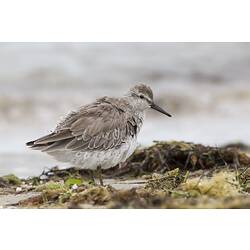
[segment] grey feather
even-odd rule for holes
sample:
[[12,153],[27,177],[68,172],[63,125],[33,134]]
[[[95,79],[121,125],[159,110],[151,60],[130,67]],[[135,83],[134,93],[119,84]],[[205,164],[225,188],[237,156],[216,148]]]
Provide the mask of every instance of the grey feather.
[[98,150],[107,150],[112,148],[121,146],[129,135],[133,137],[137,133],[136,128],[136,122],[134,117],[123,111],[124,107],[128,105],[127,103],[118,102],[113,98],[109,98],[105,97],[96,101],[92,104],[81,108],[76,112],[72,112],[66,117],[64,121],[61,121],[54,132],[36,140],[31,144],[31,148],[38,148],[43,151],[48,151],[64,149],[85,151]]

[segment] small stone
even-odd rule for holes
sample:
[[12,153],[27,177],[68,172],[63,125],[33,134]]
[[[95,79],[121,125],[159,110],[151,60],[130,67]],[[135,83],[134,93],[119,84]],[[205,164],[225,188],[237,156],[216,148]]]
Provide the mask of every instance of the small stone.
[[78,185],[77,184],[73,184],[75,185],[72,185],[71,189],[73,190],[77,190],[78,189]]
[[152,175],[152,179],[158,179],[162,177],[162,175],[157,173],[153,173]]
[[41,175],[43,176],[40,176],[40,180],[47,180],[49,178],[45,175]]
[[20,193],[22,190],[22,188],[21,187],[17,187],[16,189],[16,193]]

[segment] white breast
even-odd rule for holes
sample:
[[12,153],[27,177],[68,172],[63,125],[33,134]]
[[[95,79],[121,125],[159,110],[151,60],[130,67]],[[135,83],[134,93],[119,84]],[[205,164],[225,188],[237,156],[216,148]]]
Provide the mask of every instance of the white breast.
[[134,139],[130,140],[126,143],[125,143],[120,147],[116,149],[111,149],[104,151],[81,152],[77,152],[73,157],[71,161],[74,164],[82,168],[95,170],[100,165],[102,169],[105,169],[113,167],[122,162],[126,161],[127,158],[133,153],[137,146],[136,138],[132,138]]

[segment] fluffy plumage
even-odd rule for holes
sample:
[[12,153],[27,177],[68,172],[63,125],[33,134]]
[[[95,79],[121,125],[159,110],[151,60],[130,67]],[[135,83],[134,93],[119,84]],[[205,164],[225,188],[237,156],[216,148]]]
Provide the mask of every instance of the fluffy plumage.
[[96,169],[99,165],[103,168],[109,168],[114,166],[119,163],[124,161],[132,154],[136,147],[137,143],[137,136],[143,123],[146,110],[151,107],[163,113],[169,115],[164,111],[153,103],[153,94],[151,88],[143,84],[134,86],[124,97],[116,98],[103,97],[88,105],[82,107],[66,116],[57,126],[53,132],[36,140],[28,142],[26,145],[35,150],[40,150],[49,154],[61,161],[70,162],[83,168],[92,169]]
[[54,132],[38,139],[27,143],[28,146],[34,149],[38,149],[44,152],[50,152],[63,149],[74,151],[106,150],[119,147],[124,143],[125,143],[128,137],[133,137],[137,134],[138,126],[143,121],[137,116],[133,116],[131,112],[126,112],[129,106],[125,100],[117,100],[113,98],[104,97],[89,105],[82,107],[76,112],[71,112],[56,128]]

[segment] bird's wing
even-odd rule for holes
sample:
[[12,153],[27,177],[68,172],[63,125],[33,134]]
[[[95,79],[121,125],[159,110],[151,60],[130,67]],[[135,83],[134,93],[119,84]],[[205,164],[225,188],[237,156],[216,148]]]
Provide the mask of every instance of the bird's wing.
[[130,115],[129,115],[122,110],[115,107],[110,103],[106,102],[98,102],[98,101],[82,108],[77,112],[73,112],[70,114],[59,124],[54,132],[48,135],[26,144],[32,148],[37,149],[47,152],[63,149],[82,151],[88,150],[105,150],[121,146],[121,144],[125,142],[128,136],[134,137],[137,132],[137,121]]

